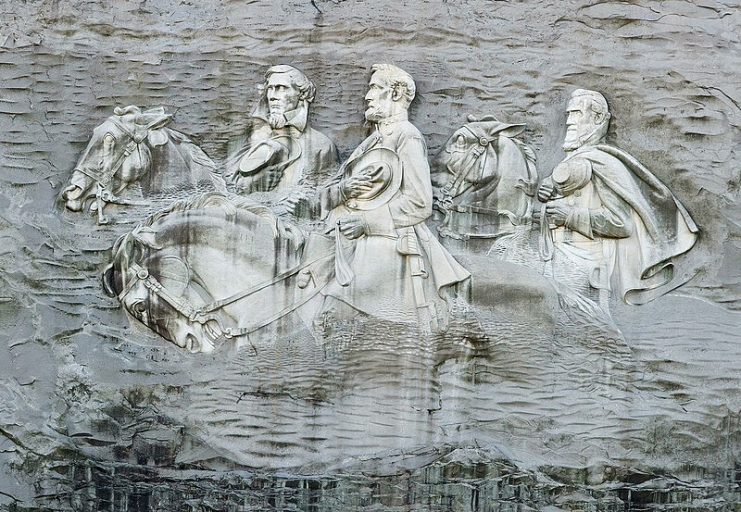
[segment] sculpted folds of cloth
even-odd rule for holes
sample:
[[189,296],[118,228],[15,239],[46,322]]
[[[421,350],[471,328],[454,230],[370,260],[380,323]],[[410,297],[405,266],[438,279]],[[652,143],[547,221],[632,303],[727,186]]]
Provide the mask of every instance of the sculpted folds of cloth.
[[567,130],[564,146],[567,156],[541,185],[538,196],[545,203],[542,219],[542,251],[545,259],[553,261],[555,278],[566,280],[581,290],[602,292],[600,299],[603,303],[609,290],[615,292],[628,303],[641,304],[666,293],[682,283],[674,281],[673,260],[690,249],[696,241],[698,229],[681,203],[653,174],[628,153],[604,143],[610,117],[606,100],[599,92],[578,90],[572,94],[568,107]]
[[312,195],[316,187],[328,180],[337,167],[337,150],[334,144],[327,136],[311,127],[308,121],[309,105],[314,100],[316,89],[313,83],[299,70],[290,66],[272,66],[266,73],[258,106],[252,116],[247,142],[229,158],[226,168],[227,179],[240,193],[265,192],[275,192],[284,196],[289,195],[304,197]]
[[[407,110],[415,94],[415,83],[406,72],[392,65],[375,65],[366,98],[366,119],[375,125],[373,132],[351,155],[332,182],[319,193],[329,229],[335,231],[336,248],[334,276],[325,290],[325,311],[338,307],[337,301],[369,315],[395,322],[418,323],[421,329],[436,329],[438,317],[447,315],[447,307],[440,295],[441,288],[465,281],[470,275],[440,244],[425,223],[432,211],[432,191],[426,145],[420,131],[408,121]],[[316,283],[323,279],[315,275]]]
[[[585,314],[596,325],[610,329],[609,300],[611,293],[637,305],[668,292],[684,281],[673,273],[674,261],[694,245],[698,229],[680,201],[649,171],[626,152],[604,143],[610,116],[605,98],[593,91],[575,90],[570,103],[564,147],[568,155],[536,189],[542,208],[531,216],[540,222],[540,232],[533,230],[529,208],[534,180],[534,154],[513,138],[522,126],[502,124],[494,119],[471,120],[454,135],[445,150],[444,171],[438,182],[447,212],[506,217],[508,222],[470,225],[455,221],[442,225],[454,234],[497,239],[485,254],[457,240],[448,246],[472,272],[460,265],[428,227],[434,201],[426,143],[420,131],[408,119],[408,108],[415,95],[415,83],[407,73],[392,65],[375,65],[370,79],[365,116],[374,129],[330,179],[307,200],[311,223],[282,218],[272,204],[265,205],[257,195],[239,198],[218,191],[180,201],[150,216],[116,244],[115,255],[104,280],[108,292],[119,299],[132,316],[166,338],[193,351],[212,351],[226,340],[245,339],[276,321],[297,312],[306,328],[331,327],[333,319],[354,321],[358,316],[412,326],[424,334],[445,328],[451,300],[466,287],[467,311],[478,312],[525,297],[531,308],[550,311],[556,306]],[[292,174],[291,166],[301,159],[289,156],[311,134],[295,107],[303,90],[288,80],[291,68],[277,67],[269,74],[267,100],[272,102],[263,121],[269,135],[255,142],[238,160],[237,181],[289,193],[292,189],[286,179],[298,179],[298,186],[312,187],[307,176]],[[154,148],[185,145],[178,134],[147,124]],[[501,253],[512,273],[504,276],[492,251],[500,242],[510,248]],[[305,128],[292,144],[281,142],[286,129],[296,130]],[[318,155],[334,154],[334,146],[329,143]],[[325,221],[317,229],[316,217]]]

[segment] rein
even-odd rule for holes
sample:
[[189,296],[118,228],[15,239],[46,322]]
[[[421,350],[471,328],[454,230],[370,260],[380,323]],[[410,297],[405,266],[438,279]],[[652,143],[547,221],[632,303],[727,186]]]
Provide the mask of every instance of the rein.
[[213,312],[229,304],[236,302],[268,287],[285,280],[298,273],[302,270],[322,260],[330,258],[333,254],[328,254],[314,259],[304,263],[294,268],[284,272],[275,277],[271,280],[254,286],[243,291],[234,294],[224,299],[203,306],[197,311],[197,315]]
[[218,324],[220,330],[226,338],[231,338],[245,335],[264,327],[299,308],[318,294],[327,284],[317,288],[300,300],[282,309],[261,322],[248,327],[236,329],[224,328],[217,317],[212,313],[228,305],[248,297],[259,291],[283,281],[320,261],[331,258],[334,254],[329,254],[313,259],[287,271],[282,273],[270,280],[259,284],[220,300],[196,308],[186,300],[174,296],[153,276],[147,270],[133,261],[129,268],[133,270],[136,278],[128,282],[117,298],[122,302],[140,280],[146,288],[173,307],[177,312],[186,317],[192,322],[204,324],[212,320]]
[[138,205],[138,203],[131,201],[122,201],[111,192],[108,187],[116,174],[121,168],[128,157],[139,147],[142,142],[146,140],[152,127],[161,121],[156,120],[144,125],[143,136],[137,136],[136,131],[133,131],[118,119],[112,116],[109,120],[130,138],[123,151],[114,162],[104,175],[102,172],[99,178],[95,178],[97,182],[96,199],[98,202],[98,223],[103,224],[108,223],[108,219],[103,215],[103,208],[105,204],[133,204]]

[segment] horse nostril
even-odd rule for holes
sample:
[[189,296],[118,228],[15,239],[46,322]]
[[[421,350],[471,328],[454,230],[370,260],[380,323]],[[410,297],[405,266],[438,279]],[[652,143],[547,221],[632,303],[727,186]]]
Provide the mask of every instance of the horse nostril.
[[192,353],[200,352],[201,346],[197,338],[192,334],[187,334],[184,346],[185,349]]

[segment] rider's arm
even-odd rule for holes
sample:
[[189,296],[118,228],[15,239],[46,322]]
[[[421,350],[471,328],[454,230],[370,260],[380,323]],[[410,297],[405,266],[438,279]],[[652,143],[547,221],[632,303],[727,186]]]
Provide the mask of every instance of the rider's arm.
[[419,135],[401,134],[397,151],[401,167],[393,171],[403,173],[400,189],[389,202],[372,211],[363,214],[365,233],[369,235],[387,236],[396,237],[396,229],[419,224],[428,218],[432,211],[432,190],[429,166],[427,159],[425,142]]

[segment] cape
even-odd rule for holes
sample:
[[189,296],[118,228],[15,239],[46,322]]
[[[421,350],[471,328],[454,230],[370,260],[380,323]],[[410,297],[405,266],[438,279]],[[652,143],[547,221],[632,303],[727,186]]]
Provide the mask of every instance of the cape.
[[612,283],[616,291],[629,304],[644,304],[682,285],[687,279],[675,278],[674,268],[676,258],[690,250],[696,242],[699,229],[683,205],[655,175],[628,153],[611,145],[601,144],[581,150],[578,155],[591,161],[593,175],[613,191],[633,209],[635,230],[629,238],[616,239],[617,247]]

